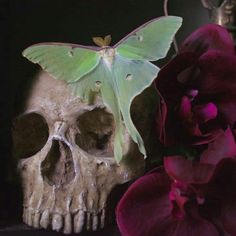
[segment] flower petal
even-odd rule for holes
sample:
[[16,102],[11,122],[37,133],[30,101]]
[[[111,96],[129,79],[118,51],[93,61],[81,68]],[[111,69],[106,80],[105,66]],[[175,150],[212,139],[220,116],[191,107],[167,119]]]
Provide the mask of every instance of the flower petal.
[[[167,105],[168,106],[175,106],[175,104],[180,102],[180,99],[185,92],[186,91],[184,83],[178,81],[177,78],[180,73],[186,69],[190,67],[197,62],[198,57],[196,57],[196,55],[192,53],[185,53],[178,55],[166,65],[161,69],[156,80],[155,79],[155,84],[159,94],[161,94]],[[191,79],[191,76],[188,78]]]
[[224,158],[217,164],[214,175],[212,179],[208,185],[208,190],[209,194],[208,195],[218,200],[218,206],[221,207],[221,216],[220,218],[225,230],[231,235],[236,235],[236,226],[235,222],[236,216],[236,158]]
[[208,144],[208,148],[202,153],[201,158],[201,163],[206,163],[210,164],[215,165],[221,161],[223,159],[229,157],[235,157],[236,155],[236,145],[234,137],[230,128],[226,128],[228,129],[224,131],[222,129],[222,134],[216,139],[212,142],[213,143]]
[[216,127],[216,129],[214,130],[208,131],[210,132],[205,133],[198,137],[196,136],[193,138],[192,145],[199,145],[208,144],[212,142],[216,139],[217,139],[218,136],[222,134],[222,129],[220,129]]
[[[235,222],[236,216],[236,187],[235,189],[236,183],[236,159],[234,158],[228,158],[226,159],[221,161],[219,165],[218,170],[219,175],[217,177],[219,178],[214,182],[218,183],[218,185],[219,191],[223,192],[222,202],[221,217],[222,223],[226,231],[230,233],[232,235],[236,235],[236,226]],[[222,183],[222,179],[224,184],[223,185],[219,185],[219,183]]]
[[183,190],[187,190],[188,186],[181,182],[175,181],[172,183],[172,187],[169,197],[172,202],[172,216],[180,220],[187,216],[186,214],[185,207],[189,200],[188,196],[182,194]]
[[233,54],[234,54],[234,43],[230,35],[226,29],[225,28],[215,24],[206,24],[195,31],[189,36],[187,38],[183,43],[180,48],[180,53],[187,52],[193,52],[199,55],[203,54],[205,52],[210,49],[216,49],[226,53]]
[[214,50],[210,50],[199,58],[199,68],[201,72],[201,76],[198,81],[198,89],[200,90],[201,96],[203,99],[214,102],[218,108],[219,112],[223,114],[226,121],[232,126],[236,120],[236,98],[235,94],[236,88],[236,55],[231,55],[221,52]]
[[190,100],[187,96],[183,96],[181,100],[179,111],[179,115],[181,119],[186,120],[187,120],[187,121],[192,119],[191,102]]
[[232,98],[231,102],[230,100],[226,101],[219,102],[218,105],[219,110],[223,115],[224,113],[224,117],[228,123],[229,124],[233,126],[236,124],[236,100],[235,102]]
[[[185,220],[176,222],[172,224],[162,232],[159,234],[152,235],[155,236],[220,236],[214,225],[207,221],[202,218],[190,218],[190,217],[186,219]],[[134,235],[129,235],[132,236]]]
[[181,156],[171,156],[169,157],[165,157],[164,160],[164,165],[165,169],[169,176],[176,180],[186,184],[201,184],[209,182],[209,181],[212,176],[214,172],[214,166],[210,164],[199,163],[191,160],[188,160]]
[[190,216],[180,220],[176,219],[171,216],[172,205],[168,195],[170,188],[170,178],[164,173],[162,168],[158,168],[137,180],[134,184],[133,183],[124,195],[118,205],[116,211],[117,224],[123,236],[200,236],[219,236],[219,235],[215,227],[209,222],[199,217],[198,213],[192,214]]
[[204,123],[212,119],[215,119],[217,115],[217,108],[215,104],[213,103],[206,103],[208,104],[194,106],[193,112],[194,114],[194,116],[198,123]]
[[[185,84],[178,81],[177,78],[180,72],[188,68],[193,64],[197,62],[197,57],[192,53],[186,53],[179,55],[172,60],[165,66],[161,69],[155,82],[156,88],[158,93],[160,97],[160,103],[159,108],[157,112],[156,119],[156,129],[157,135],[159,139],[163,144],[167,145],[171,144],[175,141],[172,135],[168,134],[173,132],[173,127],[169,127],[173,124],[172,120],[172,116],[170,113],[179,102],[185,90]],[[185,81],[193,77],[188,75],[184,79]]]
[[168,176],[163,171],[152,172],[144,176],[139,179],[129,188],[120,201],[117,207],[116,212],[116,216],[118,225],[121,232],[123,236],[153,236],[163,228],[164,228],[170,223],[171,209],[172,207],[169,198],[168,194],[170,190],[170,180]]
[[183,126],[186,130],[191,136],[201,136],[202,134],[197,123],[193,119],[193,115],[192,110],[191,103],[190,99],[186,96],[183,96],[180,104],[179,113],[179,117]]
[[230,204],[225,204],[222,209],[221,216],[222,223],[223,225],[225,230],[233,236],[235,236],[236,234],[236,225],[235,221],[236,217],[236,200]]

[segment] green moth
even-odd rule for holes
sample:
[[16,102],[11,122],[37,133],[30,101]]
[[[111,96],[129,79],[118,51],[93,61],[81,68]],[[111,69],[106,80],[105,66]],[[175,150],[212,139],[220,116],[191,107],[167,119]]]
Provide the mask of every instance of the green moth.
[[34,63],[38,63],[41,67],[56,79],[63,80],[67,82],[71,87],[76,95],[88,103],[95,93],[100,93],[105,105],[112,111],[116,127],[114,141],[114,155],[117,162],[121,161],[123,154],[122,152],[124,143],[124,125],[125,125],[132,139],[138,146],[141,153],[146,157],[146,153],[143,141],[139,133],[133,124],[130,113],[130,107],[134,98],[146,88],[149,87],[158,74],[159,68],[150,62],[165,57],[169,49],[175,34],[182,24],[182,18],[173,16],[168,16],[154,19],[144,24],[126,36],[114,46],[109,46],[110,40],[110,36],[106,36],[104,39],[100,38],[94,38],[94,41],[99,47],[86,46],[74,44],[60,43],[40,43],[29,47],[23,51],[23,55],[28,59]]

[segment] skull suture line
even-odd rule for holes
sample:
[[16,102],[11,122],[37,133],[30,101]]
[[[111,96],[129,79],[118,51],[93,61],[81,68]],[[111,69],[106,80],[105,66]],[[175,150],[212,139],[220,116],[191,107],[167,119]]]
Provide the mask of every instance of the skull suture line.
[[36,228],[49,228],[69,234],[73,232],[78,233],[84,229],[95,230],[103,228],[107,217],[107,198],[114,186],[124,183],[142,174],[144,169],[144,160],[137,147],[126,132],[125,138],[127,144],[123,151],[124,155],[129,157],[129,161],[125,161],[117,165],[113,156],[114,119],[112,115],[104,106],[101,99],[97,98],[94,104],[90,105],[84,103],[78,98],[74,96],[64,82],[52,79],[48,74],[42,72],[34,84],[27,102],[25,112],[16,119],[13,132],[15,147],[15,156],[19,158],[18,166],[22,180],[24,198],[23,221],[27,224]]

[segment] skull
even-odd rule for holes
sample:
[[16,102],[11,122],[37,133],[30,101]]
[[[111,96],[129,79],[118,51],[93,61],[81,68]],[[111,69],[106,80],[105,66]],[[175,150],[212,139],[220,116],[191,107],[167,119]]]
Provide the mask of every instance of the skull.
[[[13,128],[14,154],[18,161],[18,167],[21,177],[24,197],[23,204],[23,221],[30,226],[37,228],[48,228],[68,234],[73,232],[79,233],[83,230],[96,230],[104,227],[107,217],[108,206],[107,201],[109,195],[115,186],[124,183],[137,177],[144,172],[144,160],[138,149],[137,145],[131,140],[129,134],[125,131],[126,144],[123,151],[124,157],[121,163],[117,164],[113,156],[114,124],[113,115],[104,105],[99,96],[93,104],[87,104],[73,95],[71,91],[63,81],[55,80],[46,73],[41,71],[32,87],[23,113],[16,118]],[[141,126],[146,126],[141,116]],[[144,108],[136,105],[136,109]]]

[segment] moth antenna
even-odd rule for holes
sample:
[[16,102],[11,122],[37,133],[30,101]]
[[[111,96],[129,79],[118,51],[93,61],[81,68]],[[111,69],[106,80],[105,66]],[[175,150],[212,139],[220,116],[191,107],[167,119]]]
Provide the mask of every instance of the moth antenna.
[[93,42],[98,46],[102,47],[106,46],[103,38],[101,37],[92,37]]
[[92,39],[95,44],[101,47],[105,47],[110,45],[111,41],[111,35],[106,35],[104,38],[100,37],[93,37]]
[[109,46],[111,42],[112,38],[111,35],[106,35],[104,38],[104,42],[106,45],[104,46]]

